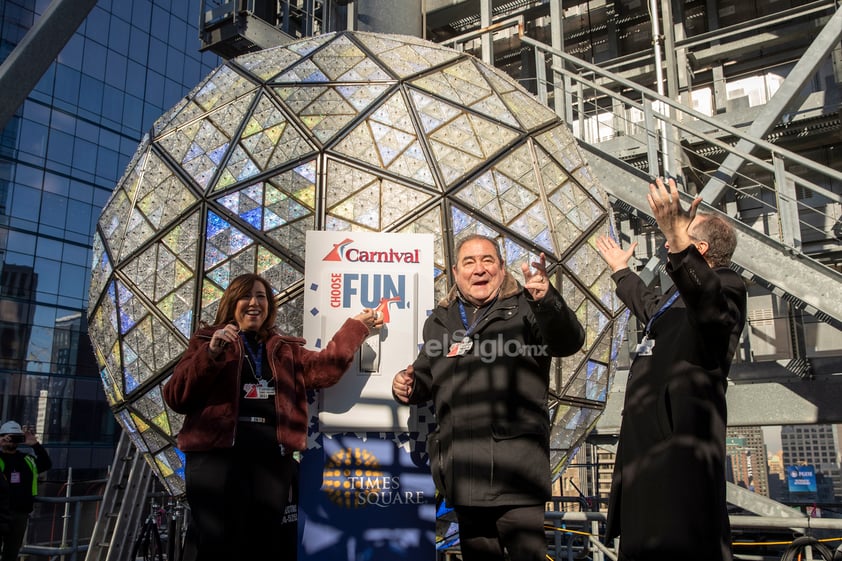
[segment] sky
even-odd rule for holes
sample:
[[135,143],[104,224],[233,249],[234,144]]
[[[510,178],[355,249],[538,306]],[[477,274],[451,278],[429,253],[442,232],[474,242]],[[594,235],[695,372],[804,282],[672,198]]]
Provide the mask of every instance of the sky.
[[764,438],[767,448],[767,453],[774,453],[780,451],[782,447],[780,434],[781,432],[781,425],[776,425],[774,426],[766,426],[762,427]]

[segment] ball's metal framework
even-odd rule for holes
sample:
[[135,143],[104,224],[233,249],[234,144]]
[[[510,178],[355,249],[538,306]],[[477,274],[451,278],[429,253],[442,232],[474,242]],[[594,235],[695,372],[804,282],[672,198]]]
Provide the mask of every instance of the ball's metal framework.
[[345,31],[318,36],[235,58],[219,67],[174,108],[160,118],[143,141],[102,212],[95,237],[89,313],[90,329],[106,394],[117,419],[170,493],[184,494],[183,455],[174,444],[183,419],[164,404],[160,390],[200,320],[211,320],[228,281],[241,273],[256,272],[268,278],[276,290],[280,328],[289,334],[302,334],[305,231],[316,230],[432,233],[435,237],[436,297],[448,288],[452,241],[468,233],[483,233],[500,239],[507,267],[518,277],[521,264],[546,253],[554,282],[587,329],[586,344],[578,354],[555,362],[551,378],[552,459],[557,475],[602,412],[614,372],[614,360],[623,337],[625,316],[614,294],[609,271],[595,251],[593,238],[614,230],[609,203],[563,121],[510,77],[466,54],[412,37]]

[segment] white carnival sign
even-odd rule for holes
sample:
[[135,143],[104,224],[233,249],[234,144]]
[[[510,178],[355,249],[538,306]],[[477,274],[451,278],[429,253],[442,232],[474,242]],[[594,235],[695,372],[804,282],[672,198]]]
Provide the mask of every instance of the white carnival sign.
[[350,368],[337,385],[321,391],[318,404],[319,430],[323,432],[341,430],[368,431],[407,431],[409,408],[396,403],[390,394],[393,375],[414,360],[422,343],[422,325],[433,306],[434,288],[433,235],[424,234],[318,231],[307,231],[306,243],[304,314],[304,336],[311,347],[322,348],[346,319],[366,308],[376,309],[384,318],[383,329],[366,340]]

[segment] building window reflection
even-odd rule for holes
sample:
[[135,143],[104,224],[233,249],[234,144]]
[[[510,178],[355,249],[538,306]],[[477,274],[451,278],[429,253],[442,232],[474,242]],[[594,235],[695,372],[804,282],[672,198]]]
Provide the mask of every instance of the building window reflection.
[[[204,75],[220,64],[215,54],[199,52],[198,3],[176,3],[168,8],[148,0],[99,2],[0,133],[0,369],[0,420],[15,419],[26,424],[36,424],[55,464],[48,478],[62,482],[72,466],[74,479],[104,476],[111,464],[118,426],[107,402],[88,335],[87,316],[92,238],[99,212],[105,204],[142,137],[156,118],[192,89]],[[50,2],[0,2],[0,62],[5,60]],[[152,35],[159,74],[150,85],[147,64]],[[152,28],[153,21],[167,23],[164,28]],[[145,98],[153,88],[156,95]]]

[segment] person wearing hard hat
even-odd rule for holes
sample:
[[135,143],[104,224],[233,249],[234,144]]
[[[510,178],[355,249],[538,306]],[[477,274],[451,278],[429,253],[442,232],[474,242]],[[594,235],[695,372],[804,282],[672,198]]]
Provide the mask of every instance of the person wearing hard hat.
[[[52,462],[46,450],[38,441],[35,435],[29,428],[25,428],[15,421],[8,421],[0,425],[0,471],[8,483],[10,518],[7,530],[0,527],[0,561],[15,561],[22,544],[29,518],[34,506],[34,498],[37,494],[38,474],[50,469]],[[31,448],[33,455],[17,449],[21,445]]]

